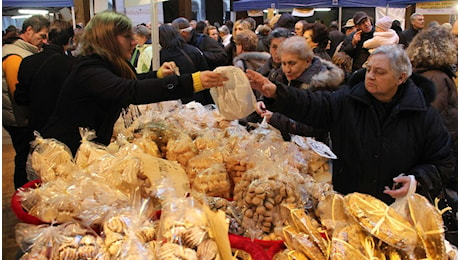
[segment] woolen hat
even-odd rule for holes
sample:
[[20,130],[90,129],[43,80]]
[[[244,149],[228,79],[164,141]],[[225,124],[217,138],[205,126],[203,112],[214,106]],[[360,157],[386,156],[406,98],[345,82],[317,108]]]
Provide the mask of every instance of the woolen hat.
[[345,26],[342,27],[344,28],[350,28],[355,26],[355,25],[352,18],[348,19],[345,25]]
[[363,19],[364,21],[364,19],[369,17],[366,13],[362,11],[358,11],[358,13],[357,11],[353,17],[353,21],[355,25],[359,25],[360,21],[361,23]]
[[392,22],[393,21],[390,17],[386,16],[385,16],[381,18],[376,22],[376,26],[384,30],[389,30],[391,28]]

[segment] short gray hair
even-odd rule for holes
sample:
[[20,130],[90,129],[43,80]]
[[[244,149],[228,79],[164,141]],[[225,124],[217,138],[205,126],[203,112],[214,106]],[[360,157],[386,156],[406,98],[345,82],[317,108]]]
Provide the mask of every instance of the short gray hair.
[[413,13],[410,17],[410,21],[413,21],[417,18],[415,17],[422,16],[424,15],[417,13]]
[[228,27],[229,26],[223,25],[217,29],[221,32],[222,32],[227,35],[228,33],[229,35],[230,31]]
[[392,45],[383,45],[375,49],[369,57],[369,60],[373,56],[380,54],[385,55],[390,61],[390,66],[393,71],[398,75],[405,73],[407,74],[407,78],[411,77],[412,71],[412,66],[409,58],[407,54],[403,48],[399,45],[394,44]]
[[314,54],[312,50],[307,41],[303,37],[299,36],[292,36],[283,41],[279,47],[277,52],[279,57],[287,53],[296,55],[302,60],[308,60],[314,57]]

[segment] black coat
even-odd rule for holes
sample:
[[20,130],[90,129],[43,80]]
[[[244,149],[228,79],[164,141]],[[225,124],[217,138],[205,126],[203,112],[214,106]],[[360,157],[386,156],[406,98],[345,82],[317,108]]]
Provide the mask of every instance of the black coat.
[[412,40],[420,31],[415,29],[411,26],[406,30],[401,32],[400,34],[400,38],[399,43],[403,45],[405,49],[406,48],[407,48]]
[[450,137],[438,112],[428,104],[434,99],[434,85],[428,80],[420,76],[414,75],[405,83],[399,86],[397,102],[391,107],[387,116],[382,116],[382,105],[366,91],[364,84],[364,72],[360,71],[352,76],[348,86],[344,87],[333,93],[320,91],[314,92],[300,90],[277,83],[277,99],[266,103],[269,109],[274,106],[282,113],[289,117],[315,127],[331,130],[332,149],[339,159],[333,160],[333,185],[335,190],[343,194],[354,192],[360,192],[372,195],[389,204],[394,201],[390,196],[383,193],[385,186],[392,187],[394,177],[402,173],[413,174],[420,185],[416,191],[426,195],[435,196],[439,193],[441,181],[450,179],[454,173],[454,160]]
[[[270,75],[269,78],[275,78],[275,80],[295,88],[314,91],[326,91],[330,92],[335,91],[340,87],[343,82],[343,71],[330,62],[314,57],[310,66],[295,80],[288,81],[281,69],[275,72],[279,75]],[[290,134],[313,137],[318,141],[328,144],[328,131],[310,126],[293,120],[286,116],[278,112],[274,112],[270,120],[270,124],[279,130],[284,140],[290,140]]]
[[[202,52],[196,47],[186,43],[183,44],[182,50],[183,52],[176,48],[174,49],[162,49],[160,52],[160,64],[169,61],[174,61],[177,67],[179,68],[180,74],[184,74],[193,73],[198,71],[202,71],[209,70],[209,67],[205,58]],[[193,94],[193,97],[185,98],[181,100],[183,103],[187,103],[191,101],[195,101],[199,102],[204,105],[214,103],[208,89],[201,91]]]
[[373,38],[374,28],[371,32],[367,33],[362,33],[361,35],[361,39],[357,44],[356,46],[353,46],[352,42],[353,36],[354,36],[356,32],[354,32],[347,36],[344,40],[340,51],[344,51],[347,54],[353,59],[352,70],[353,71],[355,71],[361,68],[362,68],[362,66],[367,60],[370,54],[368,49],[363,47],[363,43],[367,40]]
[[215,69],[216,67],[223,66],[227,65],[227,55],[223,46],[219,42],[204,34],[198,34],[192,29],[192,35],[188,43],[196,47],[202,51],[211,70]]
[[42,131],[42,137],[47,138],[54,138],[68,145],[74,155],[80,144],[81,137],[79,131],[79,127],[84,127],[96,131],[97,138],[93,141],[106,145],[110,144],[114,125],[122,110],[131,104],[145,104],[188,97],[194,93],[192,77],[190,74],[179,76],[172,76],[157,80],[155,71],[139,75],[142,80],[134,80],[122,78],[115,74],[110,63],[95,55],[78,58],[72,71],[64,83],[54,113]]
[[18,74],[18,83],[16,87],[15,96],[16,102],[21,105],[28,106],[30,112],[28,126],[33,130],[41,131],[53,112],[63,83],[70,72],[75,61],[74,57],[66,55],[62,46],[52,44],[50,45],[45,45],[42,52],[26,57],[22,62]]

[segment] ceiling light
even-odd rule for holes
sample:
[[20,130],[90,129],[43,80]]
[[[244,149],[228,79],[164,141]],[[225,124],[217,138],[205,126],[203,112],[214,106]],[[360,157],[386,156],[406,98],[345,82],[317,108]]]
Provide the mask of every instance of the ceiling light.
[[46,15],[50,12],[47,10],[31,9],[20,9],[17,11],[21,14],[28,14],[35,15],[37,14]]
[[328,12],[332,9],[330,8],[316,8],[313,10],[318,11],[324,11]]
[[10,18],[15,19],[25,19],[30,17],[33,15],[28,14],[30,15],[19,15],[13,16]]

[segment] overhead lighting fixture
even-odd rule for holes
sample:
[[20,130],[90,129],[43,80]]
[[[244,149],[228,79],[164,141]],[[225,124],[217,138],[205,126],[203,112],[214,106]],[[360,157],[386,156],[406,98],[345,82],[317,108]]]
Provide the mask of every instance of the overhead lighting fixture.
[[13,16],[10,18],[15,19],[25,19],[30,17],[33,15],[28,14],[30,15],[19,15]]
[[315,8],[314,10],[319,12],[324,11],[328,12],[332,9],[330,8]]
[[50,12],[48,10],[32,9],[20,9],[17,11],[21,14],[27,14],[34,15],[38,14],[42,15],[46,15]]

